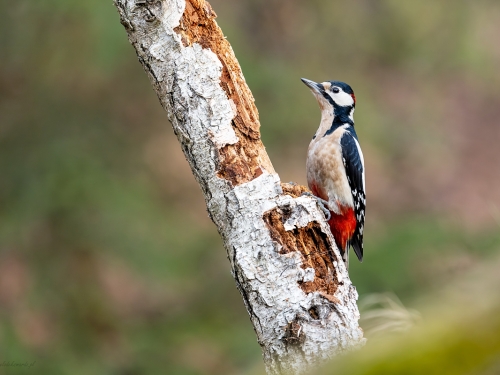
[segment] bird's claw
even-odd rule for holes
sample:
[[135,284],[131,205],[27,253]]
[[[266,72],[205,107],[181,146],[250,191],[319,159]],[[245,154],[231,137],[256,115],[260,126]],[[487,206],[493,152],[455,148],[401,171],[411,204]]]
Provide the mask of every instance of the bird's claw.
[[331,215],[330,210],[326,207],[328,207],[328,202],[325,200],[321,198],[316,196],[309,192],[304,192],[300,195],[303,196],[309,196],[316,199],[318,205],[323,212],[325,216],[326,221],[328,221],[331,219]]

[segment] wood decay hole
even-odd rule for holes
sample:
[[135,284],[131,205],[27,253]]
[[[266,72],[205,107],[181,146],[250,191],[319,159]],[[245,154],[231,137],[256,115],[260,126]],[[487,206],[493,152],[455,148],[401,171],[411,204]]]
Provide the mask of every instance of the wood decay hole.
[[186,7],[179,26],[174,29],[181,37],[184,46],[190,46],[194,43],[198,43],[204,48],[210,49],[219,59],[222,65],[221,86],[230,100],[234,102],[237,112],[232,124],[239,142],[233,145],[227,145],[219,150],[219,167],[218,177],[228,180],[234,186],[251,181],[261,175],[264,169],[270,173],[275,172],[260,138],[260,126],[257,109],[255,105],[253,96],[245,82],[238,62],[229,43],[225,38],[221,30],[215,21],[216,15],[209,3],[204,0],[186,0]]
[[319,314],[316,307],[314,306],[308,310],[309,314],[313,319],[318,320],[319,318]]
[[295,345],[296,345],[300,344],[304,342],[306,337],[303,331],[302,326],[298,323],[297,319],[296,319],[289,324],[288,324],[286,328],[285,329],[285,333],[282,339],[286,344]]
[[280,254],[287,254],[295,251],[300,253],[302,257],[301,269],[313,268],[315,270],[314,281],[298,281],[299,286],[306,294],[314,292],[318,292],[325,298],[331,302],[336,303],[341,303],[334,295],[339,284],[333,273],[334,267],[330,253],[331,245],[327,235],[323,233],[319,224],[315,222],[310,222],[306,227],[300,228],[296,228],[290,231],[285,230],[283,222],[289,214],[286,209],[280,208],[276,208],[265,213],[263,218],[270,232],[271,238],[281,246]]

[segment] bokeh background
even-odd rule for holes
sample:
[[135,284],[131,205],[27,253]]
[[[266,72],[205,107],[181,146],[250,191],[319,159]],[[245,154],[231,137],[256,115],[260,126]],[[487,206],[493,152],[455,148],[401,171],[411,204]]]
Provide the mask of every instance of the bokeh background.
[[[260,349],[232,276],[220,238],[206,214],[203,198],[163,111],[129,43],[111,0],[0,1],[0,361],[36,362],[32,368],[0,366],[0,373],[33,374],[257,374],[263,371]],[[343,80],[351,84],[357,96],[356,125],[366,160],[368,204],[364,263],[351,262],[351,277],[363,300],[377,293],[394,293],[408,309],[415,308],[436,320],[451,294],[463,296],[456,305],[471,308],[467,320],[484,324],[477,334],[483,346],[459,348],[451,358],[463,358],[475,353],[467,374],[500,374],[498,331],[499,304],[478,303],[500,293],[494,280],[500,245],[500,3],[495,0],[400,1],[396,0],[319,1],[279,0],[211,0],[218,21],[233,46],[260,111],[263,141],[282,180],[305,184],[305,150],[321,119],[316,102],[299,78]],[[459,323],[440,336],[447,343],[473,342],[461,318],[466,309],[458,307],[434,325],[442,327],[454,319]],[[365,374],[393,373],[367,362]],[[420,328],[432,342],[438,339],[432,327]],[[468,279],[483,286],[467,292]],[[380,358],[397,358],[390,348]],[[444,374],[448,365],[430,366]],[[417,368],[415,363],[403,362],[407,368]],[[460,374],[461,365],[449,374]]]

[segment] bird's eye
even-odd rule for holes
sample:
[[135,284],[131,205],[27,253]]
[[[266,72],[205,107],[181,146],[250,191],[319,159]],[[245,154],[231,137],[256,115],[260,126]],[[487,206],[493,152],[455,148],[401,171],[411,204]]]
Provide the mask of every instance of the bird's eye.
[[332,90],[333,93],[339,93],[339,91],[340,91],[338,87],[333,87]]

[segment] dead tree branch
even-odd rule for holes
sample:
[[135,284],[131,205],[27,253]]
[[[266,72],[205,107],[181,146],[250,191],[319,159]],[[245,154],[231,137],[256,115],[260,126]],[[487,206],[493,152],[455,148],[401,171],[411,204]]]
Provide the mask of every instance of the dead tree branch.
[[205,0],[114,0],[124,27],[172,125],[195,177],[203,190],[209,214],[224,241],[234,278],[243,298],[262,349],[268,374],[303,374],[310,367],[338,353],[361,345],[364,341],[358,322],[357,295],[323,216],[312,198],[299,196],[305,187],[281,184],[260,139],[258,113],[252,96],[230,45],[215,21],[216,14]]

